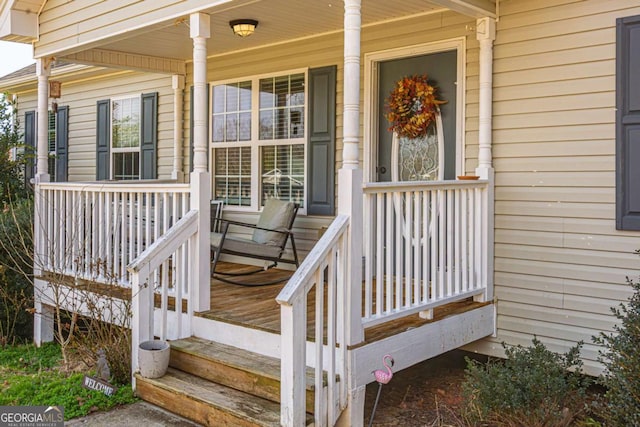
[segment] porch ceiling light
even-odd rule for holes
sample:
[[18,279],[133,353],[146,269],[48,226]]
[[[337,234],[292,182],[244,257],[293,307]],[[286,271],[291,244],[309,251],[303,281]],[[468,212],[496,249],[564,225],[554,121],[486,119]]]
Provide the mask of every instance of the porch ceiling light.
[[239,19],[237,20],[233,20],[229,22],[229,24],[235,34],[241,37],[245,37],[249,36],[254,33],[255,29],[258,24],[258,20],[246,19]]

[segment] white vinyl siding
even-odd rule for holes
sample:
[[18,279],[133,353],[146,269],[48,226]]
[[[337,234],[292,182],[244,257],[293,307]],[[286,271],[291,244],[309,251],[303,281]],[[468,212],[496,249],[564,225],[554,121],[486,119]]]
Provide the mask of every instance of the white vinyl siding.
[[498,303],[498,338],[484,340],[468,348],[491,354],[502,355],[501,343],[529,345],[534,334],[554,351],[565,351],[581,339],[585,342],[582,353],[588,372],[599,373],[598,350],[590,338],[602,331],[611,332],[615,320],[609,308],[627,299],[631,291],[624,278],[638,276],[640,261],[633,251],[640,248],[640,233],[615,231],[615,18],[640,14],[640,7],[624,0],[605,2],[597,1],[513,0],[502,3],[494,54],[493,154],[496,172],[495,209],[495,293]]

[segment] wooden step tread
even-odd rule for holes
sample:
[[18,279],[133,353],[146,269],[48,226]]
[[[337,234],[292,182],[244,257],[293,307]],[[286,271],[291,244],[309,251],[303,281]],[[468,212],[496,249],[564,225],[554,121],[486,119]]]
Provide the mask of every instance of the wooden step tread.
[[143,399],[184,417],[205,425],[270,426],[280,426],[280,405],[274,402],[245,393],[219,384],[213,383],[196,376],[174,369],[170,367],[166,375],[157,379],[148,379],[137,376],[137,392]]
[[[191,337],[170,342],[172,351],[177,351],[189,354],[210,361],[228,366],[236,369],[267,378],[276,382],[280,382],[280,360],[278,359],[219,343],[210,341],[196,337]],[[314,388],[314,370],[311,368],[307,368],[306,377],[306,388],[311,392]],[[323,383],[326,383],[326,379],[323,379]],[[179,366],[171,365],[178,368]]]

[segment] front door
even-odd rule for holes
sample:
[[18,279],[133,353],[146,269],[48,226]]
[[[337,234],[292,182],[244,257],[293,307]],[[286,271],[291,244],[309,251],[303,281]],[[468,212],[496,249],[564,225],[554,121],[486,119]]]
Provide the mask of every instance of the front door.
[[393,134],[388,129],[389,125],[385,117],[385,101],[395,86],[397,81],[406,76],[427,74],[430,84],[437,88],[437,98],[448,102],[440,106],[442,117],[444,140],[444,163],[438,166],[444,170],[444,179],[449,180],[455,179],[456,173],[456,108],[457,50],[452,50],[410,57],[378,62],[378,100],[377,104],[378,116],[378,152],[376,169],[377,181],[392,181],[392,146]]

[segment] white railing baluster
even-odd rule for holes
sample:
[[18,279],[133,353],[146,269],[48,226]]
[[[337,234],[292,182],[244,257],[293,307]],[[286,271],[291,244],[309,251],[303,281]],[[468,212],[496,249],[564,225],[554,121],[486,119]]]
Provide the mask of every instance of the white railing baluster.
[[414,194],[415,199],[414,204],[413,236],[414,242],[412,249],[413,251],[413,275],[414,279],[413,288],[413,296],[412,305],[419,304],[420,300],[421,279],[422,267],[420,264],[422,244],[421,227],[422,219],[421,212],[422,202],[421,204],[422,192],[417,190]]
[[[385,278],[384,273],[384,262],[385,254],[384,250],[385,244],[385,230],[386,230],[384,221],[377,220],[376,223],[376,241],[375,254],[372,258],[376,260],[376,287],[375,291],[376,295],[383,295],[383,287]],[[384,200],[382,195],[374,194],[370,196],[376,200],[376,218],[383,219]],[[375,315],[381,315],[383,310],[382,297],[379,297],[375,305]],[[370,304],[374,305],[373,294],[369,296],[366,296],[366,300],[370,301]]]
[[[411,286],[413,281],[412,272],[412,246],[413,240],[411,231],[413,219],[412,199],[413,193],[409,191],[402,197],[404,200],[404,209],[405,219],[403,229],[404,237],[404,262],[405,260],[403,282],[404,280],[404,304],[396,308],[398,309],[411,307]],[[400,286],[398,289],[402,289]]]
[[[386,271],[385,273],[386,277],[384,295],[384,300],[386,303],[382,311],[384,313],[388,312],[392,310],[393,294],[393,280],[394,276],[392,268],[395,254],[395,247],[393,239],[393,231],[395,227],[395,224],[387,220],[385,224],[386,232],[386,237],[385,242],[386,250],[386,254],[385,258],[386,262]],[[386,207],[386,218],[391,218],[393,215],[393,196],[389,194],[382,194],[379,196],[384,198]]]
[[[374,227],[372,223],[372,227],[368,230],[364,229],[364,236],[365,240],[364,244],[365,268],[364,283],[365,291],[364,306],[365,316],[370,316],[372,312],[372,298],[369,297],[373,294],[372,289],[373,276],[372,267],[374,255],[374,240],[375,242]],[[365,216],[371,216],[372,214],[373,205],[374,201],[372,197],[365,197],[363,208]]]
[[454,210],[453,203],[453,190],[446,190],[446,227],[447,231],[446,236],[446,263],[445,261],[446,269],[446,289],[444,295],[448,297],[453,295],[453,264],[454,266],[453,257],[454,234],[453,219]]
[[424,304],[429,302],[430,298],[429,292],[430,274],[431,269],[430,266],[430,259],[429,230],[432,219],[429,208],[431,201],[431,192],[428,190],[423,190],[423,202],[422,209],[424,213],[424,216],[422,224],[422,230],[423,240],[421,245],[423,257],[422,259],[423,273],[422,277],[423,281],[422,292],[422,298],[421,302]]

